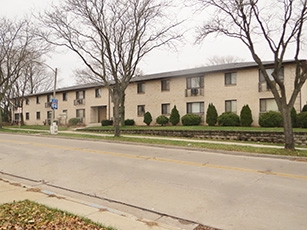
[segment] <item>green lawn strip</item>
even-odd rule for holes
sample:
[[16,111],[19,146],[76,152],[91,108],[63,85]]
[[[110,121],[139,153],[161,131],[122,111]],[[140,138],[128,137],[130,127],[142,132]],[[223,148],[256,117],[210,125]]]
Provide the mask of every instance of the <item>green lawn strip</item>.
[[[281,148],[275,148],[244,146],[237,145],[233,144],[224,144],[214,143],[214,139],[209,141],[213,141],[213,143],[197,142],[191,142],[176,140],[169,140],[166,136],[165,140],[163,139],[154,139],[152,135],[151,138],[147,138],[144,134],[143,138],[131,137],[123,137],[125,136],[114,138],[116,137],[106,136],[106,137],[93,134],[89,133],[88,134],[80,133],[58,133],[57,136],[62,136],[76,138],[82,138],[103,140],[116,141],[122,141],[138,143],[149,144],[161,145],[178,146],[192,148],[198,148],[214,150],[218,150],[240,152],[244,152],[260,154],[283,155],[289,156],[300,157],[307,157],[307,150],[302,150],[288,151]],[[15,132],[32,133],[31,131],[20,130],[0,129],[0,131],[7,132]],[[256,144],[253,142],[226,141],[225,141],[222,142],[225,142],[237,143]],[[51,135],[49,133],[45,132],[39,134],[47,135]],[[261,143],[261,145],[272,145],[269,143]],[[276,146],[283,146],[282,144],[276,144]],[[38,132],[33,130],[33,134]],[[101,128],[100,126],[96,129]],[[128,134],[132,137],[133,135]],[[87,130],[83,129],[85,131]]]
[[27,200],[17,202],[9,203],[0,205],[0,223],[1,229],[73,229],[112,230],[116,230],[110,227],[106,227],[100,224],[94,222],[89,219],[82,217],[77,216],[73,214],[56,209],[55,209]]
[[[202,142],[192,142],[176,140],[164,139],[155,139],[152,135],[150,139],[145,136],[141,138],[120,136],[122,137],[104,136],[100,136],[88,134],[81,134],[76,133],[76,134],[61,133],[57,135],[59,135],[68,137],[81,138],[97,139],[101,140],[118,141],[138,143],[145,144],[164,145],[169,146],[175,146],[191,148],[197,148],[215,150],[219,150],[237,152],[243,152],[259,154],[283,155],[287,156],[302,157],[307,157],[307,150],[302,150],[288,151],[282,148],[274,148],[246,146],[231,144],[208,143]],[[239,142],[233,141],[230,143],[247,143],[245,142]],[[260,143],[264,145],[270,143],[264,143],[266,144]]]

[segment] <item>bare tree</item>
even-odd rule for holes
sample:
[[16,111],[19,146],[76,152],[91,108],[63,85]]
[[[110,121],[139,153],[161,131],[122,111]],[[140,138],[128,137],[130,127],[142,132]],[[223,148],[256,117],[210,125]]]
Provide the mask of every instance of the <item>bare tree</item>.
[[170,44],[181,36],[172,31],[179,23],[171,21],[166,15],[170,16],[165,11],[167,6],[166,1],[146,0],[66,0],[64,5],[59,7],[54,7],[52,12],[47,12],[43,18],[43,22],[46,27],[47,32],[44,36],[53,44],[66,47],[75,52],[82,60],[92,75],[99,78],[109,90],[114,106],[114,116],[115,136],[120,136],[120,121],[123,119],[125,91],[131,79],[134,75],[140,61],[147,53],[163,45]]
[[[300,60],[299,57],[303,42],[303,38],[307,13],[307,0],[289,0],[285,1],[275,0],[268,1],[248,0],[197,0],[205,10],[215,10],[214,16],[204,23],[199,32],[200,35],[198,39],[202,40],[207,36],[212,33],[224,35],[241,40],[244,45],[248,48],[254,60],[258,65],[276,101],[279,110],[283,117],[283,121],[285,141],[285,149],[294,150],[294,144],[293,129],[291,121],[291,110],[300,91],[307,78],[307,65],[306,60]],[[283,80],[278,76],[283,67],[283,62],[286,52],[290,52],[290,47],[293,51],[293,55],[296,66],[295,78],[293,82],[294,86],[291,95],[288,99],[286,89]],[[271,52],[274,59],[274,69],[271,77],[267,72],[260,54],[264,48]],[[259,42],[263,41],[266,47],[258,47]]]
[[228,63],[241,62],[245,60],[239,57],[231,56],[213,56],[208,58],[208,64],[211,65],[228,64]]
[[[3,102],[3,100],[6,94],[12,87],[20,76],[29,63],[29,61],[33,61],[34,55],[33,50],[39,51],[41,47],[43,47],[42,43],[38,42],[38,37],[35,36],[35,30],[31,26],[30,21],[26,19],[19,21],[13,21],[3,17],[0,20],[0,99],[1,105],[7,104]],[[0,129],[2,126],[2,118],[0,112]],[[28,58],[30,54],[32,58]]]

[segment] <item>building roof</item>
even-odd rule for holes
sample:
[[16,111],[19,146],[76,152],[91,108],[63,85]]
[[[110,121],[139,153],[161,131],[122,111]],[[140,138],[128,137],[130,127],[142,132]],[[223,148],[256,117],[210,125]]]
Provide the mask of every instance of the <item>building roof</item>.
[[[139,76],[132,78],[130,82],[136,82],[153,80],[157,79],[170,78],[187,76],[191,77],[202,76],[209,73],[220,72],[224,72],[233,71],[238,69],[242,69],[258,67],[258,64],[254,62],[238,62],[236,63],[232,63],[217,65],[186,69],[166,72],[159,73]],[[80,84],[73,86],[65,87],[57,89],[56,88],[56,92],[62,92],[73,91],[81,89],[95,88],[104,86],[104,84],[100,82],[101,83],[92,83]],[[41,95],[46,94],[52,94],[52,90],[39,93],[28,95],[29,96]],[[265,65],[272,65],[275,63],[272,61],[267,61],[262,63]],[[289,63],[295,62],[288,60],[283,62],[284,64]]]

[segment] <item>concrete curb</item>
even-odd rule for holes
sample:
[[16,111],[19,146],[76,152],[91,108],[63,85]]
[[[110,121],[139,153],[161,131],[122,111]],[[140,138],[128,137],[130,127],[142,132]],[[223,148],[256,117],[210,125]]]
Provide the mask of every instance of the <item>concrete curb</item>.
[[90,203],[70,197],[65,197],[45,190],[41,190],[34,187],[29,187],[13,181],[5,180],[0,178],[0,204],[6,203],[10,203],[14,201],[30,200],[47,206],[69,212],[79,216],[85,217],[95,222],[121,230],[121,229],[150,230],[179,230],[180,228],[175,227],[149,220],[144,219],[140,220],[130,214],[115,210],[102,206]]

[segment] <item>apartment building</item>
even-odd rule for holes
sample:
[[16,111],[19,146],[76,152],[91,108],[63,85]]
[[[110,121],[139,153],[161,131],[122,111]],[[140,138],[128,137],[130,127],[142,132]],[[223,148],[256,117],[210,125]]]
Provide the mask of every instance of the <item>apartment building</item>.
[[[190,113],[195,113],[205,118],[205,114],[209,103],[213,103],[215,106],[219,115],[226,111],[230,111],[239,114],[243,106],[247,104],[251,109],[254,121],[253,125],[258,125],[259,114],[272,110],[278,111],[275,100],[257,66],[255,62],[242,62],[182,70],[148,75],[133,78],[126,91],[125,106],[125,119],[134,119],[136,125],[144,125],[143,120],[143,116],[146,111],[150,112],[155,124],[155,118],[162,114],[168,116],[175,104],[181,116]],[[101,84],[97,83],[93,83],[58,89],[55,94],[58,101],[58,108],[55,112],[55,119],[64,125],[71,118],[78,117],[85,125],[97,124],[104,119],[112,119],[113,106],[108,89]],[[27,96],[23,109],[23,114],[25,123],[30,125],[37,124],[46,124],[51,119],[52,113],[51,105],[52,91]],[[295,66],[293,61],[284,61],[283,69],[279,76],[284,82],[288,93],[287,98],[292,93],[295,74]],[[299,113],[307,100],[307,87],[305,83],[295,103],[295,108]],[[265,62],[268,73],[272,72],[273,62]]]

